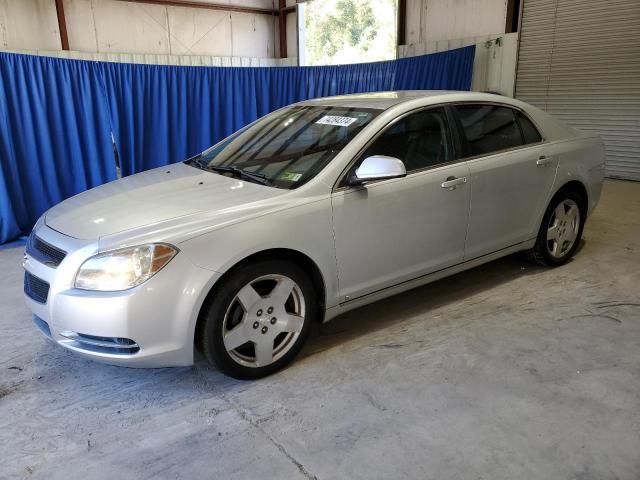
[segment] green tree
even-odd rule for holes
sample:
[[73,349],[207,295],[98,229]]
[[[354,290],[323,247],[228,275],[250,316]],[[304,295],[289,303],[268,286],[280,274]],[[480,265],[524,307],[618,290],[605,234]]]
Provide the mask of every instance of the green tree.
[[[374,10],[376,4],[382,1],[391,7],[391,12],[395,14],[395,0],[379,0],[375,2],[368,0],[317,0],[306,3],[305,25],[306,35],[306,48],[307,60],[309,64],[331,64],[336,55],[347,50],[353,55],[367,53],[380,33],[381,23],[395,24],[395,18],[381,18]],[[386,33],[389,29],[389,25],[383,25]],[[359,57],[350,61],[363,61]],[[388,12],[382,12],[388,17]],[[393,37],[391,44],[395,41]]]

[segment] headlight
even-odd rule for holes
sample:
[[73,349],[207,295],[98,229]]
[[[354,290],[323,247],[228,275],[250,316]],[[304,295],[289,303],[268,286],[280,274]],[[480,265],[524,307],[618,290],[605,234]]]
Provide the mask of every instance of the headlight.
[[140,246],[125,248],[96,255],[85,261],[81,266],[76,276],[75,287],[80,289],[106,291],[118,291],[128,289],[143,283],[164,267],[178,252],[176,248],[166,244],[150,244]]

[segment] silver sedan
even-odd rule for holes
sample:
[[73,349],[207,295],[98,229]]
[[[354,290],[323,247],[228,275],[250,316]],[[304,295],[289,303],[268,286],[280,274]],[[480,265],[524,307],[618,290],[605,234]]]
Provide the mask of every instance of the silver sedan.
[[192,365],[196,349],[225,373],[238,378],[258,378],[282,368],[298,354],[314,322],[323,322],[352,309],[521,250],[533,260],[548,266],[561,266],[576,252],[586,219],[598,203],[604,174],[604,150],[598,137],[577,131],[540,110],[519,101],[495,95],[464,92],[422,91],[361,94],[306,101],[272,112],[189,160],[118,180],[70,198],[46,212],[35,225],[26,247],[24,292],[36,326],[54,342],[87,357],[114,364],[143,367]]

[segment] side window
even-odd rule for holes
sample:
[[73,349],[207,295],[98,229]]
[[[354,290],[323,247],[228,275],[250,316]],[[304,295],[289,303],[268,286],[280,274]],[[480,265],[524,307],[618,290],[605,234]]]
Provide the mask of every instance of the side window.
[[403,161],[408,172],[448,162],[454,159],[450,139],[450,133],[444,108],[433,108],[411,114],[396,122],[383,132],[365,152],[362,159],[375,155],[384,155],[398,158]]
[[532,123],[522,112],[518,111],[516,115],[523,134],[525,144],[530,144],[539,142],[543,139],[540,134],[536,128]]
[[511,108],[491,105],[463,105],[454,107],[460,119],[469,150],[468,155],[481,155],[523,145],[523,140],[521,132],[515,117],[514,112]]

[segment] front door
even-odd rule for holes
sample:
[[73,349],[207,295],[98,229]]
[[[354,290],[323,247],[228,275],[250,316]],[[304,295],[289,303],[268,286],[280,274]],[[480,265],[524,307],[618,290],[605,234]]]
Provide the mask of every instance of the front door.
[[339,188],[332,196],[335,243],[341,301],[353,299],[459,263],[463,260],[470,196],[468,165],[463,162],[456,162],[446,113],[443,108],[430,108],[407,115],[389,126],[369,147],[352,169],[353,171],[365,157],[376,155],[384,155],[400,158],[405,164],[408,174],[403,178],[373,182],[364,186]]

